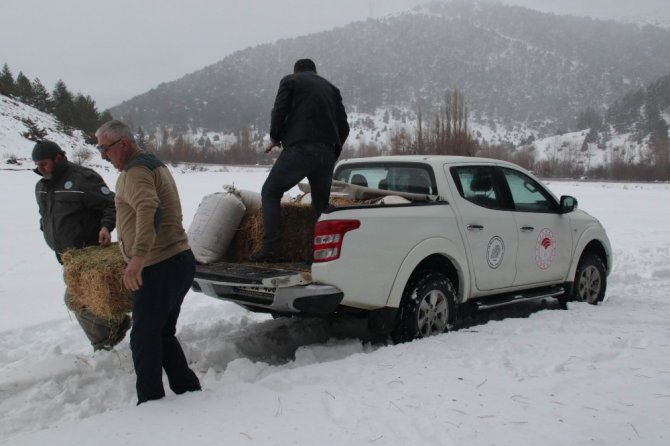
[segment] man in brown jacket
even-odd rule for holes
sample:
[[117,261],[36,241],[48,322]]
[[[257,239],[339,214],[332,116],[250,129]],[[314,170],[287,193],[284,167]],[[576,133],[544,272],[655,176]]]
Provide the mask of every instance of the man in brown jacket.
[[189,367],[181,346],[175,335],[177,321],[183,300],[192,283],[195,271],[195,260],[182,224],[182,212],[177,187],[167,167],[153,155],[146,153],[138,147],[131,129],[120,121],[112,120],[102,125],[96,132],[99,150],[103,159],[110,161],[121,173],[116,182],[116,224],[121,251],[128,264],[123,275],[123,284],[133,292],[133,309],[130,342],[137,379],[136,384],[138,403],[162,398],[165,394],[162,382],[162,368],[166,372],[170,388],[177,394],[201,389],[198,378]]

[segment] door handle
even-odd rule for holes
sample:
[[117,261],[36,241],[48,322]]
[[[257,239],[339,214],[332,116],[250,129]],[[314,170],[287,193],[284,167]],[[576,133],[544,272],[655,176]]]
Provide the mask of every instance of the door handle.
[[483,230],[484,228],[482,225],[470,224],[468,226],[467,224],[467,229],[474,232],[478,232]]
[[521,232],[530,232],[534,231],[534,227],[528,226],[522,226],[520,229]]

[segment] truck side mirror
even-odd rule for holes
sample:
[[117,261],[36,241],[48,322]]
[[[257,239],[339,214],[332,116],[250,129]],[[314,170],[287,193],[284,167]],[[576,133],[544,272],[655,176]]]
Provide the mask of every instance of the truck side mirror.
[[571,196],[564,195],[560,197],[560,210],[563,214],[572,212],[578,206],[578,202],[576,198]]

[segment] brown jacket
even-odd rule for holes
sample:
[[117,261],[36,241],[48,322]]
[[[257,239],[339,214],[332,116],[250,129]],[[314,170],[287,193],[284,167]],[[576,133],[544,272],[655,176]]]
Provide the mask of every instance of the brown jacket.
[[145,260],[144,265],[149,266],[167,259],[189,248],[187,236],[182,224],[182,211],[177,188],[173,178],[167,167],[153,155],[137,150],[127,162],[117,180],[115,201],[117,234],[123,256],[127,261],[133,256],[142,256]]

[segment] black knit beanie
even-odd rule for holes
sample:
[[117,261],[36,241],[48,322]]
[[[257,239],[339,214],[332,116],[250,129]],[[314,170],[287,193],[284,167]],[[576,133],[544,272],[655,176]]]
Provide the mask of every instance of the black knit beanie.
[[50,159],[54,158],[57,154],[64,154],[64,152],[59,145],[54,142],[47,140],[43,140],[37,142],[34,147],[32,153],[32,158],[35,162],[46,159]]

